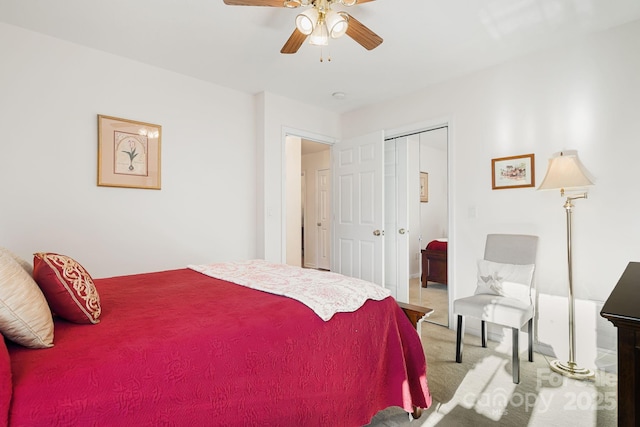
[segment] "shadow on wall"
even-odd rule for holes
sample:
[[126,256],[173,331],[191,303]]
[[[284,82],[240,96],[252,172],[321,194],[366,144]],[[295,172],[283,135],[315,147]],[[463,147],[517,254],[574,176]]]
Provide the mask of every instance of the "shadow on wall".
[[[575,336],[576,344],[574,358],[578,365],[590,369],[598,369],[617,374],[616,341],[616,330],[608,321],[599,315],[604,302],[589,300],[583,300],[575,299]],[[563,361],[569,361],[569,331],[568,302],[567,297],[544,294],[538,294],[538,309],[536,351]]]

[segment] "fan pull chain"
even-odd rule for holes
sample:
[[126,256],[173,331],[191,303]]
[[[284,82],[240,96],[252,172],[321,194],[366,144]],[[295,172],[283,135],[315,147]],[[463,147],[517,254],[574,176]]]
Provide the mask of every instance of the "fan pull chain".
[[[323,62],[323,49],[321,45],[320,50],[320,54],[321,52],[320,58],[320,62]],[[327,58],[327,62],[331,62],[331,57],[330,53],[328,53]]]

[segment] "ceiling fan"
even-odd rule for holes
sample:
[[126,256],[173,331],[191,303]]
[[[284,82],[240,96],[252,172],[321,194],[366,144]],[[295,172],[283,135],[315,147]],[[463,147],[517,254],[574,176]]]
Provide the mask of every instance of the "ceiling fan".
[[334,4],[349,6],[369,2],[375,0],[223,0],[226,5],[249,6],[261,6],[295,8],[303,6],[308,8],[296,17],[296,27],[291,35],[282,48],[280,53],[287,54],[296,53],[309,36],[310,43],[316,45],[328,45],[328,38],[338,38],[345,34],[350,37],[366,49],[371,50],[380,45],[384,40],[363,24],[346,12],[331,10]]

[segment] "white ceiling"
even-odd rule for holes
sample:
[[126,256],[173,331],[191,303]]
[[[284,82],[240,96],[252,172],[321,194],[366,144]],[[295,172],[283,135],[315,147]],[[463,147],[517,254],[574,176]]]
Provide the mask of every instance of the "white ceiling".
[[[294,29],[295,16],[301,10],[269,7],[227,6],[220,0],[0,0],[0,21],[250,93],[268,91],[338,112],[348,111],[367,104],[391,98],[546,47],[571,42],[587,34],[640,19],[640,0],[378,0],[347,8],[348,12],[383,38],[384,42],[376,49],[368,51],[346,36],[332,41],[322,56],[330,55],[333,60],[320,62],[320,48],[305,43],[295,55],[283,55],[278,52]],[[346,100],[335,100],[331,94],[338,91],[346,93]]]

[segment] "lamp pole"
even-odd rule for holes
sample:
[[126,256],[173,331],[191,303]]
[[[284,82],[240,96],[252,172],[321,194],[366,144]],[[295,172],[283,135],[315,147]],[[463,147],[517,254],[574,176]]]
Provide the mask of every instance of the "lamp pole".
[[[573,292],[572,252],[572,215],[574,206],[573,201],[579,199],[587,199],[587,193],[583,193],[578,195],[568,196],[563,207],[566,211],[567,231],[567,250],[568,272],[569,291],[568,295],[569,313],[569,361],[565,363],[558,360],[552,361],[550,366],[554,371],[571,378],[582,380],[590,379],[594,377],[594,372],[586,368],[582,368],[578,367],[575,361],[575,325],[574,321],[575,315],[575,306]],[[561,195],[564,195],[564,189],[561,189]]]

